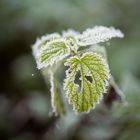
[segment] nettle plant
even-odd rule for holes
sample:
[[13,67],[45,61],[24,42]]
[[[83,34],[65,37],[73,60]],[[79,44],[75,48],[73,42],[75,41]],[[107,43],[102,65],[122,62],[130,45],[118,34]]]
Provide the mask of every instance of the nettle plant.
[[[103,93],[107,93],[109,87],[111,83],[111,76],[110,71],[107,60],[106,52],[104,47],[98,44],[107,41],[112,38],[117,37],[121,38],[124,36],[121,31],[112,27],[108,28],[103,26],[96,26],[92,28],[89,28],[85,31],[82,34],[76,31],[72,30],[63,31],[61,35],[57,33],[48,34],[39,38],[36,42],[32,47],[33,54],[35,58],[37,64],[37,68],[43,72],[44,77],[50,78],[51,88],[50,88],[53,111],[60,114],[64,111],[63,103],[63,99],[60,93],[63,89],[59,87],[63,87],[64,90],[69,103],[73,105],[73,108],[76,113],[84,112],[88,112],[95,107],[96,103],[99,103],[103,96]],[[61,72],[63,68],[66,74],[66,78],[64,80],[63,84],[56,74]]]

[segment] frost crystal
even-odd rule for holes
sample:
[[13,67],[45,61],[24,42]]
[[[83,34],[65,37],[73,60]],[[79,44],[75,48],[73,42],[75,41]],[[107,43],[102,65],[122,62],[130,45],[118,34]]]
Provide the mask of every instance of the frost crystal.
[[102,42],[108,41],[109,39],[117,37],[121,38],[125,36],[123,34],[120,30],[113,28],[115,27],[110,27],[110,28],[102,26],[96,26],[93,28],[89,28],[85,31],[83,33],[80,38],[79,43],[80,46],[83,46],[96,44]]

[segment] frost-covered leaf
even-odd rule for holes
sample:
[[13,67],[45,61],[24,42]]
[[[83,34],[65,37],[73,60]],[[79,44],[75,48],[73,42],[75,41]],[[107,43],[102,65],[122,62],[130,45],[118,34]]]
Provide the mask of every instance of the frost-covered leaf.
[[51,76],[50,80],[51,82],[51,90],[50,88],[51,94],[51,102],[53,110],[53,112],[57,113],[55,114],[61,114],[59,115],[63,116],[65,112],[63,100],[62,102],[62,96],[60,95],[59,84],[57,80],[55,79],[54,74],[51,73],[50,77]]
[[36,54],[40,52],[42,49],[43,51],[44,46],[51,41],[53,41],[57,39],[60,39],[61,38],[60,34],[56,33],[52,33],[52,34],[43,35],[42,37],[37,39],[35,43],[32,47],[33,53],[35,57],[36,55]]
[[[64,87],[67,91],[67,95],[69,103],[73,105],[73,109],[77,112],[88,112],[90,109],[95,107],[95,103],[98,103],[102,96],[102,94],[106,92],[106,89],[108,85],[109,75],[109,71],[108,66],[104,59],[99,55],[95,53],[85,53],[80,57],[76,56],[69,58],[65,64],[67,66],[69,66],[69,68],[66,73],[66,77],[64,85]],[[80,78],[79,78],[81,82],[80,87],[79,85],[75,83],[76,79],[76,76],[79,71],[80,73]]]
[[57,39],[53,41],[51,41],[44,46],[43,45],[43,49],[41,49],[37,52],[35,54],[36,61],[37,63],[37,67],[40,69],[44,67],[50,66],[66,57],[70,54],[70,52],[69,48],[66,43],[65,40],[61,39]]
[[102,42],[108,41],[109,39],[117,37],[122,38],[124,36],[122,32],[120,30],[116,29],[113,27],[107,28],[109,27],[100,26],[96,26],[93,28],[89,28],[85,31],[83,33],[79,39],[78,43],[80,46],[84,46],[96,44]]
[[75,31],[75,30],[70,29],[66,31],[61,32],[63,33],[62,34],[63,37],[66,41],[68,45],[72,51],[77,52],[77,51],[79,47],[77,43],[78,42],[78,38],[80,35],[80,33]]

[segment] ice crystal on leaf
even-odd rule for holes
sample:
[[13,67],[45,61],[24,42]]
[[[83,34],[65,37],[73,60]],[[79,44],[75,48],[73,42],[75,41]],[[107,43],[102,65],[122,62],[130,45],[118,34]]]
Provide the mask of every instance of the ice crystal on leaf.
[[109,39],[117,37],[122,38],[124,36],[122,32],[119,30],[112,27],[108,28],[103,26],[96,26],[93,28],[89,28],[85,31],[82,34],[79,40],[79,44],[80,46],[84,46],[96,44],[102,42],[108,41]]

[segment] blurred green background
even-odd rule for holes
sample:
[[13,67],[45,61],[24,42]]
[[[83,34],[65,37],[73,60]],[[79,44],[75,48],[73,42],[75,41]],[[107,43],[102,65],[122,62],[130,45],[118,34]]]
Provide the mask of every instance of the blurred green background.
[[[140,58],[140,0],[37,0],[0,0],[0,140],[80,140],[140,140]],[[125,96],[125,102],[121,103],[115,101],[109,109],[102,103],[94,110],[87,114],[76,116],[70,111],[65,117],[61,118],[55,116],[51,116],[51,108],[50,101],[49,84],[46,85],[42,76],[36,68],[35,60],[33,58],[31,50],[31,45],[35,42],[36,38],[46,33],[59,32],[68,28],[72,28],[76,30],[82,31],[89,27],[92,27],[96,25],[113,26],[122,30],[125,35],[125,39],[113,39],[110,43],[106,45],[111,72],[119,86],[122,90]]]

